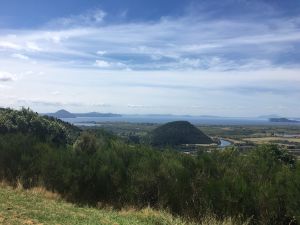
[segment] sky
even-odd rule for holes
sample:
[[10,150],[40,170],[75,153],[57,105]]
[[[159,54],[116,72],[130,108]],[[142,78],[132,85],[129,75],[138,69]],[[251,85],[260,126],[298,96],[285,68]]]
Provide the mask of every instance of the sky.
[[300,0],[294,0],[151,0],[29,0],[25,1],[13,0],[0,0],[0,107],[29,107],[38,112],[52,112],[63,108],[72,112],[86,112],[91,111],[130,114],[162,114],[193,115],[239,116],[247,117],[274,114],[290,117],[300,117]]

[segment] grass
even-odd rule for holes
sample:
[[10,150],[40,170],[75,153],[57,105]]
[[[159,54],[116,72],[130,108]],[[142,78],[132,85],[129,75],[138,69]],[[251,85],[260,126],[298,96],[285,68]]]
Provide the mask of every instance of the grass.
[[[176,218],[165,212],[158,211],[148,208],[140,210],[130,209],[118,211],[110,209],[101,209],[86,207],[82,207],[69,203],[64,202],[58,195],[44,190],[43,188],[36,188],[29,190],[24,190],[20,188],[13,189],[12,187],[1,184],[0,187],[0,224],[7,225],[21,225],[19,224],[36,225],[75,225],[79,224],[90,225],[169,225],[197,225],[193,223],[186,222],[179,218]],[[229,219],[222,221],[218,221],[213,217],[207,217],[200,225],[228,225],[243,224],[241,223],[235,223],[233,220]]]

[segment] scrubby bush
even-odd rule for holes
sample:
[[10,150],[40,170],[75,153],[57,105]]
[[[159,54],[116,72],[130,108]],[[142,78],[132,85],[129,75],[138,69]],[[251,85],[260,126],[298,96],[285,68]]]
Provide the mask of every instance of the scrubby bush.
[[45,116],[41,116],[34,112],[29,109],[22,108],[20,111],[9,109],[0,109],[0,134],[14,133],[31,134],[35,137],[42,141],[46,142],[50,142],[57,145],[68,144],[72,143],[77,137],[80,131],[80,129],[70,124],[58,119],[51,117]]

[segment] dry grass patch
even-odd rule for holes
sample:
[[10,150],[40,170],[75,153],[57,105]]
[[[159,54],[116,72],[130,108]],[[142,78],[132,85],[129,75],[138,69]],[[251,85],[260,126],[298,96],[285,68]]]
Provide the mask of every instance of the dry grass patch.
[[212,216],[207,218],[201,223],[195,223],[175,217],[168,213],[163,211],[154,210],[148,207],[140,210],[132,208],[128,208],[118,211],[108,208],[101,209],[86,207],[82,207],[62,201],[59,195],[50,192],[40,187],[39,187],[28,190],[23,190],[20,184],[17,188],[8,187],[6,183],[2,182],[0,185],[0,224],[5,225],[18,225],[22,224],[47,225],[82,225],[80,224],[89,225],[166,225],[245,225],[248,223],[240,223],[235,220],[230,219],[222,221],[218,220]]

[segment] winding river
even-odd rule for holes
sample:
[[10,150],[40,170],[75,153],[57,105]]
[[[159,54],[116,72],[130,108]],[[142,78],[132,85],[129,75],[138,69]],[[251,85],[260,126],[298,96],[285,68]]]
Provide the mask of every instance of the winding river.
[[226,140],[222,139],[220,139],[220,143],[221,142],[219,146],[219,147],[224,148],[230,146],[232,143]]

